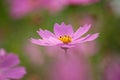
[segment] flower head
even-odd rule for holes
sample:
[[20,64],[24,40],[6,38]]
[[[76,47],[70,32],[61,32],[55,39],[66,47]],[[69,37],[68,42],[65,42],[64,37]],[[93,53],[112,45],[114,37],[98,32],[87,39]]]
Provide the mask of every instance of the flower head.
[[87,33],[91,26],[90,24],[87,24],[82,27],[80,27],[75,33],[73,30],[71,25],[66,25],[63,23],[60,25],[56,23],[54,26],[54,34],[47,30],[42,30],[41,28],[38,32],[37,30],[38,34],[43,38],[41,39],[35,39],[33,38],[31,39],[32,43],[33,43],[44,46],[53,46],[57,45],[61,47],[62,48],[67,49],[71,47],[74,47],[75,44],[83,43],[89,41],[91,41],[97,38],[99,34],[97,33],[91,35],[91,34],[86,35],[88,36],[83,37],[84,34]]
[[20,62],[18,56],[12,53],[8,54],[7,55],[4,49],[0,49],[0,80],[4,80],[15,79],[21,79],[26,73],[26,71],[24,67],[18,66],[17,66]]

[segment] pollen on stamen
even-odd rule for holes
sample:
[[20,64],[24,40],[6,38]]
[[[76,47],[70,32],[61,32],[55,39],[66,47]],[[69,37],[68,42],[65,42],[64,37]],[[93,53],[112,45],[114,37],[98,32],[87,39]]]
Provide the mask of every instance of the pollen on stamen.
[[65,35],[63,36],[59,36],[61,37],[57,38],[65,44],[67,44],[71,42],[72,40],[73,39],[69,36]]

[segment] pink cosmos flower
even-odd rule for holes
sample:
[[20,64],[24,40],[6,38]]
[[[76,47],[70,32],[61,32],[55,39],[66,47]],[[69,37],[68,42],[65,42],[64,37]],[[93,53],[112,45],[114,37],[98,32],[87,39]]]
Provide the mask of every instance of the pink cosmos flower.
[[54,26],[54,33],[56,34],[54,34],[47,30],[42,30],[41,28],[38,32],[37,30],[38,34],[43,38],[41,39],[36,39],[32,38],[31,41],[32,43],[44,46],[55,46],[55,45],[59,46],[64,49],[67,49],[71,47],[74,47],[75,44],[83,43],[85,42],[94,40],[98,37],[99,33],[91,34],[89,34],[84,37],[82,36],[90,29],[91,25],[89,24],[87,24],[82,27],[81,27],[74,33],[71,25],[66,25],[63,23],[60,25],[56,23]]
[[20,63],[18,56],[12,53],[8,54],[6,54],[5,50],[1,49],[0,49],[0,80],[11,80],[16,79],[14,80],[19,79],[21,79],[26,73],[26,71],[24,67],[20,66],[17,65]]

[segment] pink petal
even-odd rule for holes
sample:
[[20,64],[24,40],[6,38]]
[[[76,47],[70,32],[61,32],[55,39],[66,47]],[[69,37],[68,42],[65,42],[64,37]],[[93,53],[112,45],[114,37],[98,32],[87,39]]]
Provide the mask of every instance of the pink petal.
[[[52,64],[52,66],[50,66],[50,72],[49,77],[50,75],[50,80],[91,80],[91,76],[90,72],[89,74],[90,70],[89,62],[88,62],[83,58],[77,56],[77,57],[74,55],[70,56],[72,55],[68,54],[69,56],[68,55],[66,59],[66,56],[62,57],[64,56],[58,57],[58,59],[56,59],[55,63]],[[57,53],[61,53],[61,54],[63,53],[59,52]],[[74,52],[71,53],[74,54]],[[52,70],[52,74],[51,72]]]
[[63,23],[60,25],[56,23],[54,26],[54,32],[57,37],[66,35],[70,35],[69,36],[73,34],[73,30],[71,25],[66,25]]
[[0,56],[4,56],[6,53],[4,49],[0,49]]
[[[66,0],[43,0],[44,2],[43,8],[44,6],[46,8],[53,13],[58,12],[65,8],[65,7],[68,3],[68,1]],[[48,2],[49,2],[49,3],[48,4]]]
[[0,80],[10,80],[8,79],[4,76],[5,75],[0,74]]
[[30,5],[28,1],[29,0],[13,0],[9,1],[9,0],[8,1],[10,5],[10,9],[11,13],[10,11],[12,17],[15,18],[19,18],[25,16],[29,11],[30,13],[31,7],[30,9]]
[[87,24],[85,25],[84,26],[79,28],[73,35],[73,40],[74,40],[82,36],[83,35],[90,29],[91,25],[89,24],[90,25]]
[[0,68],[7,68],[15,66],[19,64],[20,62],[18,56],[14,54],[9,54],[7,55],[6,55],[4,60],[0,63]]
[[43,38],[55,37],[55,35],[49,31],[48,30],[44,30],[40,29],[40,30],[36,32]]
[[62,42],[57,39],[52,37],[48,38],[49,39],[46,38],[42,40],[40,39],[31,39],[31,42],[35,44],[46,46],[51,46],[56,45],[61,43]]
[[87,5],[98,2],[100,0],[69,0],[69,4],[78,5]]
[[71,43],[70,44],[82,43],[85,42],[95,40],[99,35],[99,33],[96,33],[92,35],[89,34],[86,36],[82,38],[75,40]]
[[96,39],[99,35],[99,33],[96,33],[90,36],[83,41],[87,42],[85,41],[91,41]]
[[47,45],[49,44],[45,44],[45,41],[40,39],[33,39],[32,37],[31,42],[38,45],[48,46]]
[[52,37],[51,36],[48,40],[53,43],[59,44],[57,43],[63,43],[61,41],[55,38]]
[[70,44],[82,43],[84,39],[89,38],[87,37],[91,36],[89,33],[88,35],[79,39],[75,40],[73,40]]
[[19,79],[23,77],[26,73],[26,69],[23,67],[15,67],[17,68],[9,69],[9,70],[5,72],[5,76],[8,78],[13,79]]

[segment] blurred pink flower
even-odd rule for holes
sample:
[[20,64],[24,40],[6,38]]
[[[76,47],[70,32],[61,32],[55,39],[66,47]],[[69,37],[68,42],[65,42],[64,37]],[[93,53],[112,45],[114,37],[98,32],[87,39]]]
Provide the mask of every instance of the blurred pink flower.
[[69,49],[67,48],[74,47],[76,43],[77,44],[78,44],[86,42],[95,40],[98,36],[100,34],[96,33],[91,35],[91,34],[86,35],[88,36],[82,37],[85,33],[87,33],[91,26],[92,25],[87,25],[87,24],[82,27],[81,27],[74,33],[71,25],[66,25],[63,23],[60,25],[56,23],[54,26],[54,33],[56,34],[54,34],[47,30],[42,30],[41,28],[38,32],[37,30],[38,34],[43,38],[41,39],[36,39],[32,38],[31,41],[32,43],[44,46],[55,46],[55,45],[59,46],[64,49]]
[[33,12],[31,11],[36,10],[40,8],[41,6],[40,7],[41,1],[42,0],[11,0],[9,1],[8,2],[9,6],[10,4],[10,13],[13,19],[14,18],[17,19],[15,18],[20,18],[24,16],[30,12]]
[[23,50],[25,54],[25,55],[30,61],[32,63],[34,67],[37,66],[38,66],[44,63],[43,55],[42,54],[41,50],[37,45],[33,44],[32,43],[27,41],[27,43],[26,41],[24,45],[23,46]]
[[12,53],[8,54],[7,55],[4,49],[0,49],[0,80],[4,80],[15,79],[16,80],[17,79],[21,79],[26,73],[26,71],[24,67],[20,66],[17,65],[20,63],[18,56]]
[[74,50],[73,52],[71,51],[67,52],[70,54],[62,54],[62,52],[60,51],[56,52],[60,54],[59,55],[61,54],[62,55],[56,58],[54,59],[56,59],[50,67],[49,65],[50,70],[48,74],[50,79],[51,80],[93,80],[92,77],[92,73],[89,61],[86,59],[85,58],[85,57],[79,55],[75,55],[75,54]]
[[82,25],[89,24],[95,25],[93,24],[95,24],[95,20],[96,20],[94,16],[92,15],[85,14],[81,16],[83,17],[81,18],[79,23]]
[[69,4],[78,5],[87,5],[93,3],[95,3],[101,0],[68,0],[69,2]]
[[68,1],[66,0],[43,0],[43,3],[42,1],[43,8],[44,8],[53,13],[54,12],[58,12],[65,8],[68,4]]
[[107,56],[105,58],[102,63],[103,67],[102,65],[103,79],[101,80],[120,80],[120,56],[119,55],[114,53],[115,54],[110,54]]
[[10,14],[12,17],[13,18],[17,19],[23,17],[24,16],[30,12],[32,12],[36,10],[44,10],[45,9],[53,13],[56,12],[60,11],[69,5],[73,4],[76,5],[85,5],[97,2],[100,0],[7,0],[9,5],[10,5]]

